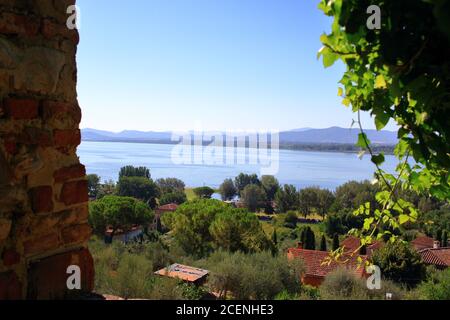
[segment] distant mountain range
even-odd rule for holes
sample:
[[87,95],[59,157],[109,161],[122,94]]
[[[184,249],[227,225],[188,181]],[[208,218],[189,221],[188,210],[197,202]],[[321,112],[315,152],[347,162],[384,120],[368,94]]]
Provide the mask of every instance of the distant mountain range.
[[[358,138],[359,130],[354,128],[352,129],[337,127],[330,127],[332,128],[321,129],[303,128],[280,132],[280,145],[291,146],[307,144],[322,144],[326,145],[333,144],[355,144]],[[134,142],[147,143],[175,143],[171,140],[172,132],[160,132],[148,131],[148,132],[128,130],[116,133],[107,131],[92,129],[81,129],[82,141]],[[397,133],[393,131],[387,131],[365,130],[370,141],[374,144],[389,146],[393,145],[397,143]]]

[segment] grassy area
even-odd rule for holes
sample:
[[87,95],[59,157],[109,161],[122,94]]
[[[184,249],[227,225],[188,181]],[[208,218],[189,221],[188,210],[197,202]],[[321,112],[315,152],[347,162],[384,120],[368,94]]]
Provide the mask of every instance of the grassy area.
[[[272,216],[272,221],[261,221],[262,228],[268,237],[272,236],[274,229],[276,229],[279,241],[284,241],[283,239],[290,241],[299,240],[298,238],[300,234],[300,229],[307,226],[315,233],[317,247],[319,245],[321,236],[324,232],[324,223],[318,223],[315,224],[311,223],[297,223],[296,228],[294,229],[285,226],[285,218],[286,214],[276,214]],[[331,239],[327,239],[331,243]]]

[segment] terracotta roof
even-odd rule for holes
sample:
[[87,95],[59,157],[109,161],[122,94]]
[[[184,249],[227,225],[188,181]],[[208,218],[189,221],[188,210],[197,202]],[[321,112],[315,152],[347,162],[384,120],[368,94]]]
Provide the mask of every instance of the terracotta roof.
[[158,207],[157,210],[166,211],[175,211],[178,207],[178,205],[174,203],[169,203],[171,204],[166,204]]
[[185,281],[194,282],[198,280],[203,278],[208,275],[209,271],[207,270],[197,268],[183,265],[179,264],[175,264],[155,272],[155,274],[163,276],[167,276],[173,278],[177,278]]
[[[359,238],[352,236],[350,236],[343,240],[341,244],[345,249],[346,252],[353,252],[360,247],[360,243],[361,243]],[[375,242],[367,246],[366,250],[367,254],[368,255],[372,255],[373,252],[378,249],[382,247],[383,243],[379,241],[375,241]]]
[[[341,263],[333,261],[329,264],[322,264],[328,256],[329,258],[329,252],[296,248],[289,248],[288,251],[288,255],[298,258],[300,258],[304,261],[306,269],[306,275],[311,276],[321,277],[325,277],[329,273],[339,267],[344,267],[355,272],[353,273],[358,276],[363,276],[365,271],[363,266],[366,259],[367,261],[367,256],[361,255],[355,255],[352,257],[349,255],[344,255],[343,260],[350,259],[346,262]],[[358,267],[358,263],[357,261],[358,257],[363,258],[361,267]]]
[[421,250],[419,252],[424,262],[428,264],[432,264],[441,267],[450,267],[450,247],[443,247],[439,248],[429,248]]
[[433,248],[434,240],[434,239],[427,236],[420,236],[410,242],[416,250],[421,250],[427,248]]

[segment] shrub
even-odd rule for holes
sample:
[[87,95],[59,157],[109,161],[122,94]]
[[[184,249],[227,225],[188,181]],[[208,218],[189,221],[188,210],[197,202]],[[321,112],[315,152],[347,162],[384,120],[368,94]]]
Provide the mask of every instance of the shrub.
[[422,283],[418,288],[418,290],[423,298],[433,300],[450,300],[450,269],[447,269],[443,271],[437,271],[432,274],[427,281]]
[[373,263],[381,268],[382,273],[385,278],[398,283],[403,283],[411,287],[416,285],[424,279],[426,275],[426,268],[422,261],[420,256],[409,244],[398,241],[395,243],[388,243],[382,248],[376,251],[372,257]]
[[284,218],[285,223],[289,223],[295,226],[297,226],[296,225],[298,221],[297,213],[296,212],[291,210],[286,213],[285,220]]
[[285,255],[274,256],[269,252],[263,252],[251,254],[244,254],[240,252],[230,253],[219,251],[212,255],[206,262],[206,266],[212,272],[207,283],[224,297],[231,293],[235,299],[272,299],[285,290],[290,296],[300,292],[300,274],[302,273],[303,267],[300,260],[288,261]]
[[354,275],[351,271],[344,268],[339,268],[332,272],[327,275],[319,290],[321,298],[328,300],[363,300],[368,298],[365,280],[361,279]]
[[175,203],[179,205],[187,201],[187,197],[184,191],[173,191],[175,192],[166,193],[162,195],[159,199],[159,204],[162,205],[173,203]]

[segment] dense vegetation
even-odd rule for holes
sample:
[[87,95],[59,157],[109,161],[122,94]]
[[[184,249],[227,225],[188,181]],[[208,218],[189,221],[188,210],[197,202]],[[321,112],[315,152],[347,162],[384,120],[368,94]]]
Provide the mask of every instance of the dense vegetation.
[[[226,179],[219,189],[223,199],[238,201],[239,206],[209,198],[214,189],[206,187],[198,188],[194,199],[187,200],[185,184],[180,179],[171,178],[152,180],[149,169],[127,167],[117,185],[112,182],[101,183],[98,176],[89,176],[89,188],[98,200],[91,201],[89,221],[100,238],[93,238],[90,246],[96,263],[96,291],[130,298],[169,299],[201,299],[213,291],[222,298],[255,299],[384,299],[383,292],[367,290],[362,280],[344,270],[337,270],[328,276],[322,286],[318,289],[302,285],[299,280],[304,268],[301,260],[287,261],[285,251],[301,242],[305,249],[326,251],[331,249],[336,250],[348,231],[364,224],[364,218],[353,215],[353,209],[366,202],[376,203],[378,188],[366,181],[360,182],[351,181],[337,188],[335,192],[315,187],[299,189],[289,185],[281,186],[275,177],[241,174],[235,179]],[[415,252],[405,245],[395,243],[386,246],[374,255],[374,261],[382,268],[384,276],[383,284],[398,298],[445,298],[448,282],[443,272],[426,269]],[[429,234],[444,243],[450,222],[448,203],[409,191],[402,195],[419,206],[424,213],[421,219],[408,225],[405,234],[408,241],[420,234]],[[208,269],[210,273],[207,285],[198,287],[170,279],[156,277],[153,272],[176,262]],[[120,196],[119,182],[131,178],[139,186],[151,182],[155,205],[176,202],[179,195],[181,204],[175,212],[167,213],[153,225],[154,214],[146,193],[134,192],[134,197]],[[136,225],[144,226],[144,233],[127,244],[115,240],[109,245],[101,241],[107,226],[114,233],[118,230],[125,231]],[[141,190],[135,186],[130,186],[130,190]],[[437,224],[430,224],[438,216]],[[241,198],[237,194],[240,188]]]

